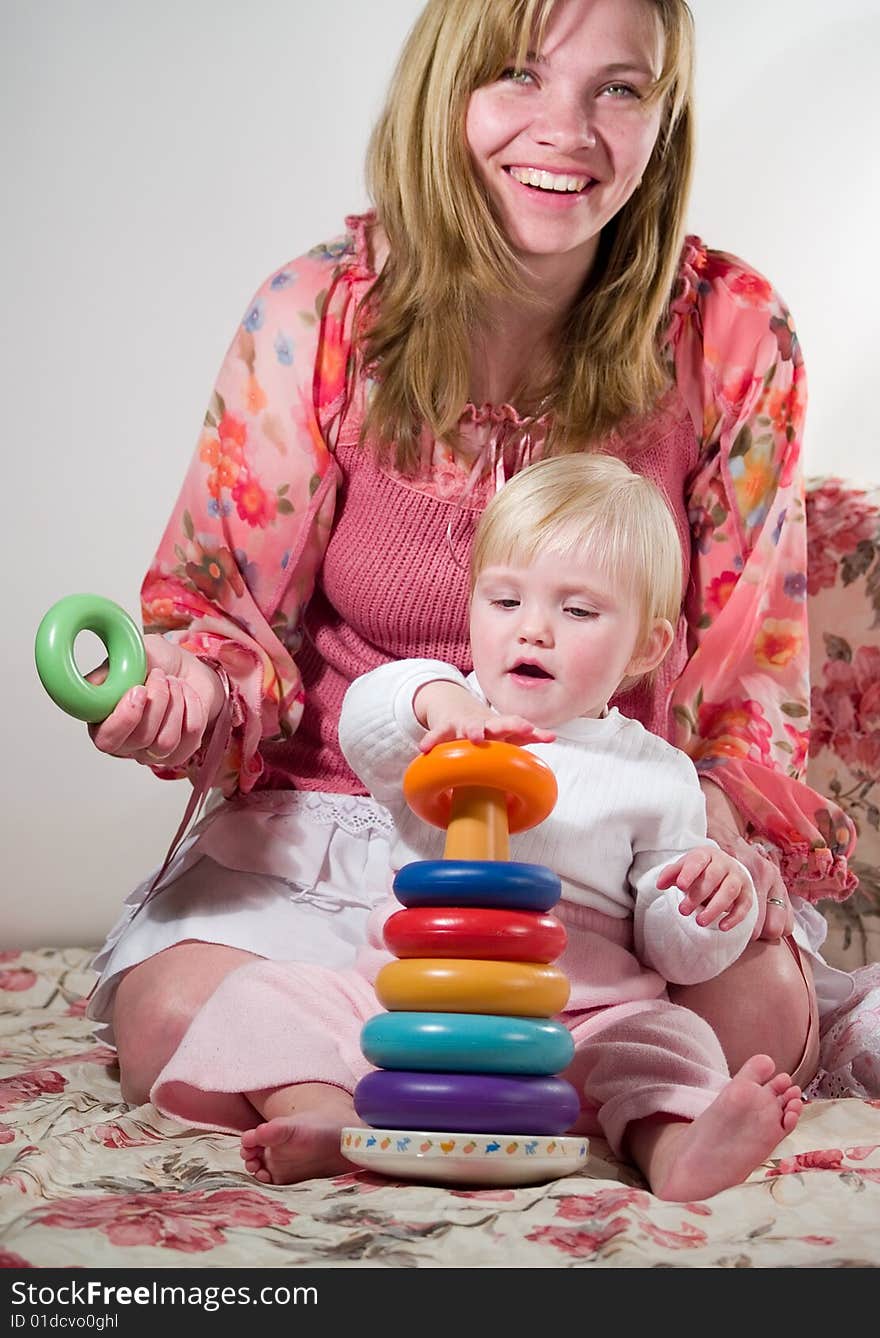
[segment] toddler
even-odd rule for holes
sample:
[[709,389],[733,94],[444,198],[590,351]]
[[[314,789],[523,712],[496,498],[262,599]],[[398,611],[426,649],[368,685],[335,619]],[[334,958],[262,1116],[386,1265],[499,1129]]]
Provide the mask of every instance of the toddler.
[[[559,962],[572,987],[562,1020],[572,1033],[576,1056],[565,1074],[582,1096],[577,1132],[601,1132],[617,1153],[635,1161],[658,1197],[680,1201],[706,1197],[743,1180],[798,1123],[801,1090],[764,1055],[754,1055],[731,1078],[719,1042],[706,1021],[669,1001],[665,982],[691,984],[712,978],[736,960],[749,942],[758,911],[747,869],[707,838],[704,800],[694,766],[684,754],[607,704],[618,690],[653,673],[671,645],[682,595],[681,549],[671,513],[656,487],[611,456],[577,454],[543,461],[517,474],[487,506],[472,546],[470,632],[474,671],[468,678],[440,660],[390,662],[354,681],[346,696],[339,725],[340,744],[351,766],[391,815],[390,868],[442,856],[444,835],[412,814],[401,794],[404,770],[417,754],[451,738],[500,739],[526,746],[550,765],[558,781],[558,804],[542,825],[511,838],[511,859],[551,866],[562,880],[562,900],[554,910],[567,928],[568,944]],[[382,944],[382,925],[400,905],[391,897],[374,914],[355,971],[336,972],[300,963],[258,962],[235,971],[206,1004],[152,1091],[160,1110],[228,1129],[253,1124],[253,1106],[268,1118],[243,1132],[242,1153],[247,1168],[261,1181],[288,1182],[342,1170],[338,1131],[356,1120],[351,1092],[369,1066],[359,1052],[362,1022],[380,1010],[371,983],[390,955]],[[242,1072],[219,1083],[210,1071],[211,1037],[238,1029],[249,1052]]]

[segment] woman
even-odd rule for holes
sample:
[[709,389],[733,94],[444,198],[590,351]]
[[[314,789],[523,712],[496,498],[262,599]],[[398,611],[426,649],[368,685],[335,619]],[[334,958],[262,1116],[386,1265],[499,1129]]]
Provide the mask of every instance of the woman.
[[91,1014],[112,1026],[127,1099],[141,1102],[203,1002],[229,972],[258,955],[350,966],[370,907],[383,893],[389,826],[340,755],[335,729],[343,693],[353,677],[392,657],[438,657],[467,670],[467,561],[476,516],[503,478],[542,453],[603,448],[621,456],[661,486],[677,523],[689,569],[688,599],[673,650],[652,685],[620,696],[620,708],[689,751],[700,769],[712,837],[750,868],[761,900],[755,941],[735,966],[707,985],[676,989],[674,997],[713,1024],[732,1069],[760,1050],[803,1086],[817,1066],[815,969],[828,1008],[850,988],[808,951],[821,941],[821,920],[807,901],[849,892],[852,828],[840,811],[801,785],[807,734],[803,511],[798,463],[804,405],[804,371],[789,315],[767,282],[741,262],[682,236],[692,157],[692,26],[682,0],[430,0],[407,42],[371,145],[369,173],[376,214],[350,219],[347,237],[276,272],[255,296],[222,367],[195,459],[142,591],[147,642],[151,673],[92,734],[98,748],[195,781],[193,803],[213,783],[225,795],[156,879],[136,890],[102,954]]

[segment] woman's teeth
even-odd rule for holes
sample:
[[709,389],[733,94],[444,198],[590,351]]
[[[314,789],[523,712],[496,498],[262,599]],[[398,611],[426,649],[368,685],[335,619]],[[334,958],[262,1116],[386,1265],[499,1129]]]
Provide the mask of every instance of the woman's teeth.
[[511,167],[506,170],[514,179],[522,184],[548,191],[577,193],[585,189],[591,179],[586,177],[579,177],[563,174],[558,175],[536,169]]

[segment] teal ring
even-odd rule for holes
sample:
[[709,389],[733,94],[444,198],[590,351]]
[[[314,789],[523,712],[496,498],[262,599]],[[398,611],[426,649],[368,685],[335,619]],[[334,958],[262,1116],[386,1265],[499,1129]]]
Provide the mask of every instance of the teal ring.
[[[145,682],[147,670],[146,652],[140,630],[125,610],[111,600],[92,594],[66,596],[50,608],[41,621],[35,640],[35,658],[38,675],[47,693],[58,706],[73,717],[91,723],[97,723],[106,719],[129,689]],[[88,683],[78,669],[74,655],[75,638],[84,630],[92,631],[104,644],[109,660],[108,675],[102,684]]]
[[366,1059],[378,1069],[545,1075],[560,1073],[574,1058],[574,1044],[570,1033],[563,1024],[550,1020],[498,1015],[402,1011],[377,1014],[364,1024],[361,1034],[361,1048]]

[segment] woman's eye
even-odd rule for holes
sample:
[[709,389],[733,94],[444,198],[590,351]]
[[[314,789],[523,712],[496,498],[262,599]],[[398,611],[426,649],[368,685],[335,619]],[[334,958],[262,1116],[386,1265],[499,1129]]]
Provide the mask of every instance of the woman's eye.
[[533,77],[529,71],[512,67],[508,67],[500,74],[500,80],[520,84],[526,84],[532,81]]
[[638,90],[632,86],[620,83],[607,85],[602,91],[603,95],[607,94],[615,97],[640,99],[641,95]]

